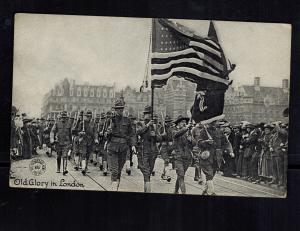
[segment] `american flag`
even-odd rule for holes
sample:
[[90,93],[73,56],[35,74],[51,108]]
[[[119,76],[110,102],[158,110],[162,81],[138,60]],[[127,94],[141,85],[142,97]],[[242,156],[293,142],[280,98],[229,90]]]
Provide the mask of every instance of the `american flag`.
[[175,22],[165,19],[153,19],[152,36],[151,76],[152,87],[160,87],[164,86],[169,78],[173,76],[182,77],[192,82],[202,85],[204,80],[206,87],[208,82],[226,87],[230,84],[228,77],[228,72],[226,59],[221,47],[216,37],[214,36],[205,38],[195,35],[195,33],[188,28]]

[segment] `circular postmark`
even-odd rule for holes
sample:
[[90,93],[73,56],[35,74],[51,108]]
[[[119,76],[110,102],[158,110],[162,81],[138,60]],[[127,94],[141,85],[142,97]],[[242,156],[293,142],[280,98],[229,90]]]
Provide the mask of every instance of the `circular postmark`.
[[29,165],[29,168],[33,175],[38,176],[44,174],[46,170],[46,164],[44,160],[36,158],[37,159],[32,159]]

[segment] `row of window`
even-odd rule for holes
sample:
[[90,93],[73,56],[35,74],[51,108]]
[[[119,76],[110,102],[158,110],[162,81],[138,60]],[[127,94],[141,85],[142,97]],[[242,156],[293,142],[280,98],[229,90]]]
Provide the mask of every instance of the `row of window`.
[[[100,91],[102,90],[98,89],[95,94],[95,92],[93,88],[89,90],[87,89],[82,90],[80,87],[78,87],[76,92],[76,96],[93,97],[101,97],[101,96],[105,98],[109,97],[110,98],[114,98],[114,94],[113,90],[111,90],[108,92],[105,88],[102,92]],[[74,96],[74,89],[70,89],[70,96]]]

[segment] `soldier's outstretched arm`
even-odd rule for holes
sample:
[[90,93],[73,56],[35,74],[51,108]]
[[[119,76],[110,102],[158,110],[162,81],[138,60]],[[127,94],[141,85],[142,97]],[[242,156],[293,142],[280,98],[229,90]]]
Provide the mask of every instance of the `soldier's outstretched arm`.
[[189,129],[190,128],[185,127],[179,130],[176,129],[174,130],[172,136],[173,134],[173,139],[175,139],[181,136],[186,133]]

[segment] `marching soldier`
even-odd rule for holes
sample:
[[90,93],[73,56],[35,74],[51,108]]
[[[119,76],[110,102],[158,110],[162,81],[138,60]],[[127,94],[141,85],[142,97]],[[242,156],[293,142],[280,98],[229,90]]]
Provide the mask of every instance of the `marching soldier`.
[[204,126],[199,137],[200,138],[198,143],[200,150],[200,166],[206,178],[206,182],[204,192],[203,190],[203,195],[215,195],[215,190],[214,186],[213,179],[218,168],[218,162],[221,155],[218,158],[218,153],[222,153],[226,148],[232,157],[234,155],[230,144],[225,136],[217,126],[217,121],[213,121],[208,124]]
[[155,127],[154,122],[151,118],[152,107],[150,106],[146,106],[144,112],[144,124],[139,124],[142,126],[137,127],[137,134],[140,138],[141,142],[141,151],[138,155],[138,164],[144,178],[144,192],[151,192],[151,188],[150,177],[153,172],[154,167],[156,158],[157,158],[158,153],[158,149],[156,143],[160,141],[160,136],[158,132],[158,129]]
[[[126,173],[129,175],[131,175],[132,170],[131,169],[132,165],[133,167],[133,160],[132,162],[133,154],[134,154],[131,148],[129,148],[126,158],[126,164],[125,162],[126,168]],[[128,117],[131,121],[132,126],[133,130],[133,135],[132,139],[135,139],[135,142],[133,143],[136,143],[136,123],[137,125],[136,117],[130,114]]]
[[[79,160],[81,156],[82,175],[86,175],[88,162],[93,147],[92,145],[94,140],[95,134],[94,128],[92,122],[91,124],[92,113],[89,109],[84,115],[84,117],[82,121],[77,124],[77,128],[75,127],[77,131],[78,136],[74,144],[75,144],[76,148],[75,149],[76,153],[75,155],[79,157],[78,159],[76,156],[76,160],[80,161]],[[74,167],[77,167],[75,170],[79,170],[78,169],[78,165]]]
[[172,137],[173,130],[172,123],[172,119],[167,115],[161,128],[160,127],[160,132],[162,141],[161,142],[161,146],[159,151],[161,156],[164,161],[164,168],[161,177],[163,180],[167,180],[169,182],[171,181],[170,172],[170,162],[171,154],[173,150],[173,135]]
[[67,168],[67,154],[71,147],[72,138],[71,135],[71,126],[72,126],[67,120],[67,113],[66,111],[62,111],[60,120],[56,122],[51,130],[50,137],[50,143],[53,144],[56,142],[57,162],[57,173],[60,173],[61,163],[61,158],[63,158],[63,175],[65,175],[68,173]]
[[186,172],[191,163],[192,156],[191,152],[192,146],[192,138],[190,134],[188,134],[188,132],[192,126],[192,124],[191,123],[187,125],[189,118],[179,115],[177,119],[174,123],[175,123],[176,127],[173,132],[174,148],[175,167],[177,175],[177,177],[175,187],[175,194],[179,194],[179,188],[183,194],[187,193],[186,192],[184,177]]
[[195,164],[195,170],[194,181],[198,181],[199,184],[202,184],[203,181],[201,173],[201,169],[199,163],[199,157],[198,153],[199,153],[198,141],[200,138],[201,131],[203,128],[203,126],[199,123],[197,123],[195,127],[191,130],[193,146],[193,156]]
[[81,111],[76,114],[76,120],[73,122],[72,127],[72,151],[74,155],[74,159],[75,165],[74,169],[77,171],[81,168],[82,156],[83,154],[79,152],[83,151],[79,148],[79,144],[82,142],[83,136],[79,137],[78,130],[79,125],[83,120],[84,113],[85,112]]
[[134,135],[132,125],[130,119],[124,116],[123,117],[124,106],[125,104],[123,100],[116,100],[114,107],[115,115],[110,118],[108,122],[107,131],[106,133],[108,141],[107,144],[107,149],[109,162],[109,166],[111,173],[111,182],[112,180],[111,189],[113,191],[118,191],[119,186],[120,182],[121,172],[124,166],[126,160],[126,156],[131,145],[133,152],[136,152],[135,141],[133,137]]
[[95,142],[98,143],[98,149],[99,147],[98,155],[98,159],[100,171],[103,171],[103,175],[106,176],[107,174],[108,167],[107,160],[107,153],[104,147],[106,141],[105,132],[107,128],[107,124],[106,115],[105,113],[101,113],[100,120],[98,124],[96,134],[95,132],[96,137],[95,138]]
[[[94,120],[93,125],[94,125],[95,137],[93,144],[93,150],[91,162],[92,163],[96,166],[99,158],[99,155],[100,149],[98,137],[100,124],[100,114],[97,114]],[[99,161],[100,169],[101,171],[102,162]]]

